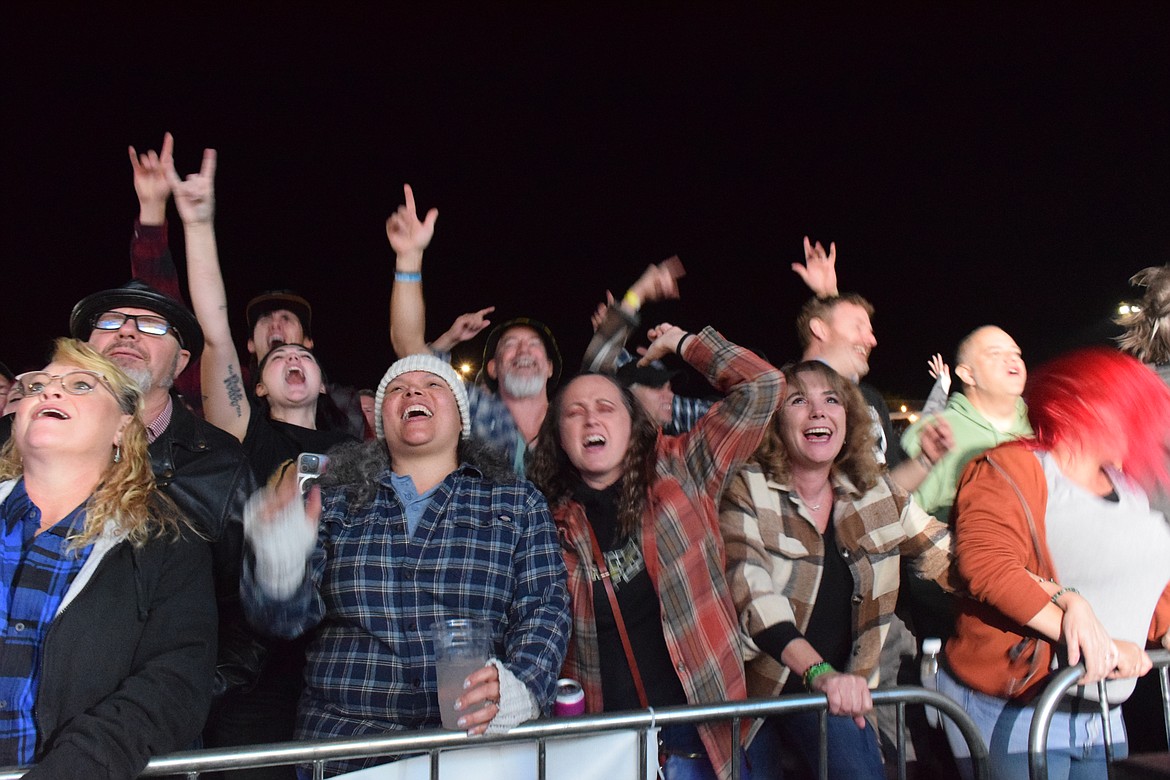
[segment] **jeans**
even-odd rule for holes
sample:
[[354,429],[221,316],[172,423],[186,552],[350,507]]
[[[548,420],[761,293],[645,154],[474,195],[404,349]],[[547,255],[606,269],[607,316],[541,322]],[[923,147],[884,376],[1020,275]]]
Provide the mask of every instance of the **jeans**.
[[[787,715],[770,717],[766,719],[747,750],[754,780],[781,780],[784,776],[781,753],[786,749],[795,751],[802,759],[807,769],[815,773],[819,766],[820,712],[800,712]],[[850,717],[829,715],[827,733],[828,777],[832,780],[884,780],[885,776],[875,731],[868,722],[863,730]]]
[[[706,754],[706,749],[695,726],[690,723],[680,725],[660,728],[659,741],[662,750],[679,754],[693,754],[698,757],[692,758],[682,755],[668,755],[667,760],[662,770],[662,776],[667,780],[717,780],[717,776]],[[744,758],[741,753],[741,779],[752,780],[753,775],[749,772]]]
[[[988,745],[990,769],[993,780],[1028,780],[1028,736],[1034,712],[1034,707],[1015,705],[1011,701],[974,691],[959,682],[941,667],[938,676],[938,690],[956,701],[971,716]],[[1066,698],[1061,708],[1053,712],[1047,744],[1049,778],[1056,780],[1088,780],[1107,777],[1106,753],[1098,702]],[[969,748],[955,724],[944,718],[949,742],[963,778],[970,780],[974,775]],[[1114,743],[1114,757],[1120,760],[1129,754],[1119,705],[1110,709],[1110,720]]]

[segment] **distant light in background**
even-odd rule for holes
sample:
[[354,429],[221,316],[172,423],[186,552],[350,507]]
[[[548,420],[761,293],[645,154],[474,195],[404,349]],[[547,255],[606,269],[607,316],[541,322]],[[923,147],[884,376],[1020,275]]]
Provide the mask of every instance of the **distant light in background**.
[[917,422],[919,418],[919,415],[915,413],[911,413],[907,418],[910,424]]
[[460,374],[466,377],[473,371],[474,367],[472,364],[464,362],[460,365],[458,370]]
[[900,411],[905,414],[908,410],[908,409],[907,405],[903,404],[900,407]]
[[1118,314],[1121,315],[1137,314],[1141,312],[1141,307],[1135,304],[1121,303],[1118,307]]

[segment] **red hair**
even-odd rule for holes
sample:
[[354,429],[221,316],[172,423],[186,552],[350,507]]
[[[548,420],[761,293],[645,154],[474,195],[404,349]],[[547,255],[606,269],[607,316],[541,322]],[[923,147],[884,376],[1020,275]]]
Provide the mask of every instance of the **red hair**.
[[1048,451],[1059,444],[1090,453],[1112,454],[1116,447],[1121,447],[1122,471],[1147,489],[1170,485],[1170,474],[1167,470],[1167,437],[1170,432],[1170,390],[1154,372],[1134,358],[1104,346],[1075,351],[1047,363],[1030,376],[1024,395],[1037,446]]

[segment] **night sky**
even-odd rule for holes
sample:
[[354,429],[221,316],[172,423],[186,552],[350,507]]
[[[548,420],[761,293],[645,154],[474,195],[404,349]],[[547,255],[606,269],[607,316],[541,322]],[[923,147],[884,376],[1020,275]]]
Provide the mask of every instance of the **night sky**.
[[[837,241],[842,289],[860,291],[877,306],[871,381],[885,392],[923,398],[930,385],[924,362],[936,350],[950,356],[962,335],[988,321],[1013,333],[1032,365],[1074,345],[1103,341],[1133,271],[1170,260],[1170,3],[1054,4],[1028,9],[906,5],[867,10],[768,10],[759,5],[705,4],[564,8],[506,4],[393,10],[338,3],[315,15],[286,9],[102,16],[90,11],[5,11],[3,22],[3,306],[0,358],[17,371],[40,366],[52,337],[65,334],[71,307],[80,297],[129,278],[128,243],[137,209],[125,147],[158,148],[164,130],[174,132],[180,173],[195,171],[204,146],[219,149],[217,231],[235,332],[242,345],[244,302],[264,288],[293,287],[311,298],[318,355],[334,380],[373,386],[390,361],[386,310],[393,259],[383,224],[411,182],[422,208],[439,207],[441,217],[423,269],[431,338],[461,312],[495,304],[497,321],[524,314],[548,321],[573,365],[590,337],[588,316],[607,288],[620,295],[647,264],[678,253],[688,270],[680,301],[646,309],[647,325],[664,319],[692,330],[707,324],[781,362],[798,354],[792,319],[809,293],[788,266],[802,257],[801,236]],[[181,229],[172,208],[172,244],[181,256]]]

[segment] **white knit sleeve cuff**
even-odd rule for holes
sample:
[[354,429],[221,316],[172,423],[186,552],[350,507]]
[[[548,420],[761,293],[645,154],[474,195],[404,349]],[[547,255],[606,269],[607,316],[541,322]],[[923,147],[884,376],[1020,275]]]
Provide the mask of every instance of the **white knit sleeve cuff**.
[[262,489],[251,496],[244,508],[244,534],[255,555],[255,581],[267,596],[276,600],[286,600],[293,596],[303,581],[306,573],[306,563],[316,546],[317,534],[315,524],[308,519],[301,501],[297,500],[270,513],[270,517],[261,518],[261,507],[271,500],[272,490]]
[[489,724],[486,734],[501,734],[522,723],[538,716],[540,711],[534,696],[525,684],[521,681],[496,658],[490,658],[489,663],[497,668],[499,676],[499,711]]

